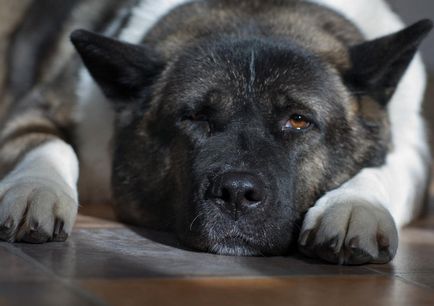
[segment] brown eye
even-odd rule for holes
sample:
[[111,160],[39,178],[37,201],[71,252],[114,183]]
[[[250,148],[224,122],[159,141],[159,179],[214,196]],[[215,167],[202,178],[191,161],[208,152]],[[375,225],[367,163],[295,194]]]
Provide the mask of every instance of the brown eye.
[[208,117],[205,115],[201,113],[196,113],[198,114],[187,115],[181,118],[181,121],[201,122],[206,122],[208,121]]
[[186,116],[182,118],[182,121],[188,121],[196,128],[200,128],[197,130],[204,131],[208,134],[212,133],[211,132],[211,124],[209,120],[209,118],[205,113],[199,112],[197,113]]
[[311,126],[311,122],[305,116],[298,114],[292,114],[289,119],[286,123],[284,127],[284,129],[288,129],[303,130],[308,128]]
[[208,121],[208,117],[204,114],[202,113],[198,113],[191,116],[191,118],[192,121],[204,122]]

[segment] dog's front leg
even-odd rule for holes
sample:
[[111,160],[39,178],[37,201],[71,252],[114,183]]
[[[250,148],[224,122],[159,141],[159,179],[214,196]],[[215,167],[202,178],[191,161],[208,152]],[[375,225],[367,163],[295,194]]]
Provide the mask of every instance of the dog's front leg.
[[10,117],[3,127],[0,145],[0,169],[1,173],[0,190],[0,239],[8,241],[23,241],[37,243],[49,241],[64,241],[70,233],[77,213],[78,204],[76,183],[78,176],[78,162],[77,157],[71,146],[60,139],[56,125],[34,107]]
[[396,253],[398,244],[397,228],[411,221],[420,213],[430,171],[430,155],[425,136],[424,124],[419,113],[425,85],[425,73],[418,57],[409,68],[391,102],[389,110],[392,127],[393,149],[389,152],[383,167],[365,169],[340,187],[325,194],[306,214],[299,238],[299,248],[305,254],[312,257],[318,257],[333,263],[349,264],[382,263],[390,261]]
[[319,199],[315,205],[306,213],[299,239],[299,248],[301,252],[310,257],[317,257],[332,263],[347,264],[382,263],[390,261],[396,253],[398,241],[397,231],[393,217],[387,207],[387,203],[390,199],[381,176],[387,174],[378,169],[366,169],[339,188],[329,192]]

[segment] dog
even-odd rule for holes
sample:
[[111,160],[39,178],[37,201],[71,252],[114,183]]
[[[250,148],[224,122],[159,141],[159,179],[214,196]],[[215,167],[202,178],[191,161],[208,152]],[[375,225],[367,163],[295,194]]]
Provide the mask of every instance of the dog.
[[[8,56],[9,68],[2,98],[0,152],[0,239],[36,243],[65,240],[71,232],[79,204],[111,200],[118,218],[130,224],[174,232],[183,244],[194,249],[226,255],[267,256],[286,254],[296,246],[304,255],[340,264],[387,263],[394,257],[398,244],[398,228],[419,214],[428,180],[430,158],[423,121],[419,113],[425,81],[422,65],[418,56],[413,60],[419,45],[432,28],[431,20],[423,20],[405,28],[382,0],[374,0],[369,6],[363,1],[318,0],[314,1],[286,0],[254,1],[219,0],[111,1],[65,1],[61,4],[45,1],[33,1],[11,39]],[[43,18],[44,5],[48,6],[53,18]]]

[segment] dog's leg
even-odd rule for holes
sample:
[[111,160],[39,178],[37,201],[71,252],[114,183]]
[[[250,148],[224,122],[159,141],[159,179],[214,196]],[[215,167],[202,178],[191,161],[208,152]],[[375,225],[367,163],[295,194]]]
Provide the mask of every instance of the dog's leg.
[[[14,110],[2,128],[0,139],[0,170],[1,174],[0,189],[0,239],[10,241],[24,241],[36,243],[50,241],[64,241],[71,231],[76,216],[78,205],[76,184],[78,176],[78,164],[77,157],[70,145],[60,139],[59,129],[46,113],[36,106]],[[39,104],[32,101],[30,104]]]

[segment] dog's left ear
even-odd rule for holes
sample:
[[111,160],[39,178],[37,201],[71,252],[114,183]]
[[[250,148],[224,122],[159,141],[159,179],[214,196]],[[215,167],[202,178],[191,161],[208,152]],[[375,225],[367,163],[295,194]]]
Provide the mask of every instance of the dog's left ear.
[[420,44],[433,27],[433,23],[429,20],[422,20],[396,33],[357,45],[350,48],[350,58],[352,63],[352,67],[344,76],[345,81],[356,94],[367,95],[371,96],[385,106],[392,96],[400,80],[414,56]]
[[155,78],[164,69],[164,64],[155,51],[145,45],[137,45],[126,43],[94,33],[83,30],[76,30],[71,35],[71,40],[82,59],[85,65],[94,79],[108,98],[118,102],[125,103],[139,97],[147,87],[151,85]]

